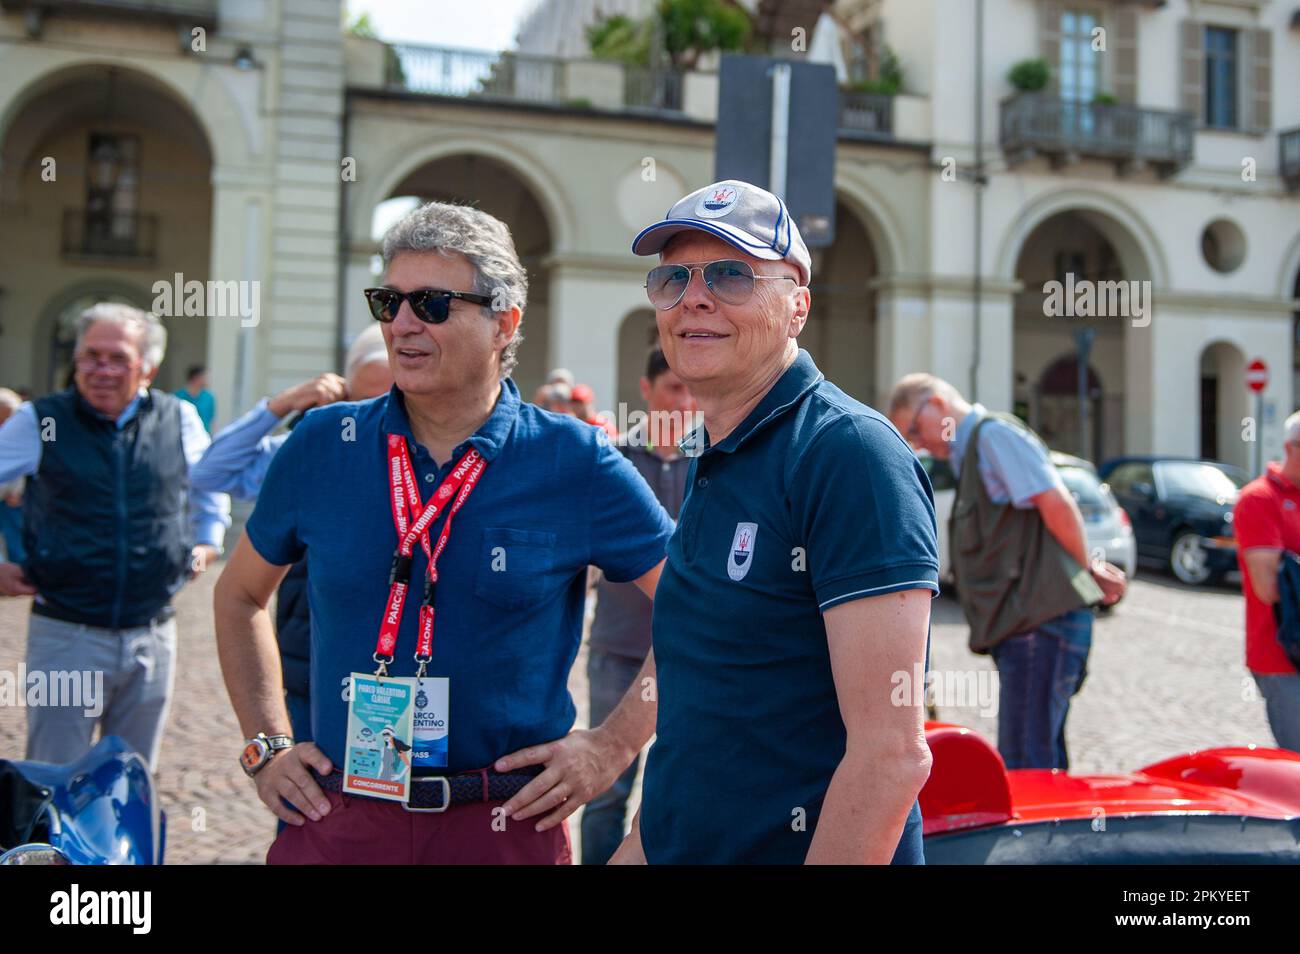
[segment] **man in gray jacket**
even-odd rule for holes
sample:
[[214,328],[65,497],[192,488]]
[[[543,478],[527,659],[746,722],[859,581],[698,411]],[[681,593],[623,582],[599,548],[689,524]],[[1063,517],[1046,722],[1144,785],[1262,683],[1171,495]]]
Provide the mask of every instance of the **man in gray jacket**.
[[[640,389],[649,413],[648,421],[635,423],[622,438],[622,449],[674,520],[680,512],[690,460],[676,447],[685,432],[694,427],[695,402],[688,388],[669,367],[662,351],[657,345],[650,351]],[[590,725],[599,725],[617,705],[639,671],[651,646],[651,602],[634,584],[612,583],[602,577],[597,584],[597,606],[589,640],[588,674],[590,699]],[[588,802],[581,821],[583,865],[604,865],[623,840],[627,803],[641,761],[639,754],[609,789]]]

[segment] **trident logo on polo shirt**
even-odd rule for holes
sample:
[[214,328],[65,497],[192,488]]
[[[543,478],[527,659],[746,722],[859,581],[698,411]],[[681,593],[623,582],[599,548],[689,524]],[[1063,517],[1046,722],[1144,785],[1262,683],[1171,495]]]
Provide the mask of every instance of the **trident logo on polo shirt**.
[[746,575],[752,563],[753,550],[757,532],[757,523],[738,523],[732,545],[728,556],[727,567],[728,576],[735,581],[742,580]]

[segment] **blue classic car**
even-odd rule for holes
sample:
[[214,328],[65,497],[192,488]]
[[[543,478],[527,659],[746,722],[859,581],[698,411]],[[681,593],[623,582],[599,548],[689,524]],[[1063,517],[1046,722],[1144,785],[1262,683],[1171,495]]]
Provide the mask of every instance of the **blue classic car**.
[[1236,568],[1236,547],[1232,525],[1232,511],[1239,491],[1250,478],[1241,468],[1207,459],[1148,456],[1117,458],[1105,462],[1098,472],[1129,516],[1136,537],[1139,563],[1161,565],[1183,583],[1194,585],[1220,581],[1227,572]]

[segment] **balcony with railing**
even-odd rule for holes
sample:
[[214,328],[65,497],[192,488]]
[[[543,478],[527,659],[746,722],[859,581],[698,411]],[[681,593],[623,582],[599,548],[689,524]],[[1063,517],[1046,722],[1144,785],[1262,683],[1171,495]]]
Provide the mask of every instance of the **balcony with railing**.
[[1279,147],[1279,167],[1280,173],[1288,189],[1293,191],[1300,188],[1300,126],[1290,129],[1280,131],[1278,135]]
[[23,13],[27,18],[29,32],[39,33],[40,25],[45,18],[52,15],[111,17],[122,19],[150,20],[188,28],[201,27],[212,31],[217,26],[218,0],[0,0],[0,11]]
[[1087,158],[1113,161],[1125,171],[1149,166],[1168,176],[1191,162],[1193,151],[1194,121],[1190,113],[1149,109],[1120,104],[1090,103],[1061,99],[1042,93],[1023,93],[1002,100],[1000,142],[1011,165],[1042,155],[1059,166]]
[[596,60],[570,60],[505,52],[489,52],[409,44],[383,45],[382,86],[387,91],[493,102],[540,104],[578,109],[679,114],[683,111],[684,75],[679,71],[667,69],[655,70]]
[[890,138],[893,134],[893,110],[895,97],[885,94],[841,89],[839,105],[839,127],[841,135],[851,138]]
[[[517,104],[713,123],[717,119],[718,73],[664,68],[654,69],[591,59],[568,59],[410,44],[387,44],[374,40],[351,37],[347,39],[348,83],[352,89],[500,104]],[[895,96],[847,90],[840,92],[839,123],[842,137],[867,141],[893,138],[895,130]]]
[[157,215],[137,213],[101,212],[82,208],[64,210],[62,237],[62,254],[65,260],[81,262],[111,262],[125,264],[150,264],[156,260],[158,221]]

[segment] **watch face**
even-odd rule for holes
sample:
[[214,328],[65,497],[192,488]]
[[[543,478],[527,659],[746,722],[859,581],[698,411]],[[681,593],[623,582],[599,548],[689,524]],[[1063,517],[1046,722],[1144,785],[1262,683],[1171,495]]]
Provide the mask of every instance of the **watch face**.
[[260,738],[248,741],[240,755],[240,760],[245,769],[250,771],[257,768],[264,760],[267,750],[266,744]]

